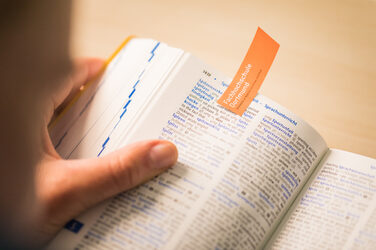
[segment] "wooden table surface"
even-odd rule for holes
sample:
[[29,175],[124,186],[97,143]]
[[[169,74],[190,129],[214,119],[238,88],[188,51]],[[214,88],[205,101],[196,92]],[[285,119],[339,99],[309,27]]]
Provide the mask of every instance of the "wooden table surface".
[[74,1],[72,19],[72,53],[73,57],[91,56],[107,58],[122,41],[129,35],[156,39],[190,52],[229,76],[233,76],[238,68],[258,26],[262,28],[280,43],[280,49],[260,92],[288,108],[312,125],[325,139],[329,146],[376,158],[376,1],[362,0],[335,1],[329,0],[303,1],[254,1],[234,0],[230,1],[212,0],[192,0],[188,1],[166,0],[162,1],[142,0],[129,1],[119,0],[81,0]]

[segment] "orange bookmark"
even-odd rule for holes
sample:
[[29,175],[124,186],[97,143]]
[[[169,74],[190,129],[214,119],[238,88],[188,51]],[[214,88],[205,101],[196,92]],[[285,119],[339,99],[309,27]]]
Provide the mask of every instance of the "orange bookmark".
[[227,109],[241,116],[249,106],[256,95],[274,59],[279,48],[279,44],[275,41],[260,28],[258,28],[254,38],[242,63],[238,71],[229,86],[219,99],[218,103]]

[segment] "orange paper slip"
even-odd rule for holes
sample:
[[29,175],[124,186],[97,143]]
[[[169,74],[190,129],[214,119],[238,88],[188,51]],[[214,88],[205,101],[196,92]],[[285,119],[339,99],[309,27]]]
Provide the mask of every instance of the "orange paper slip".
[[258,28],[254,38],[242,63],[234,78],[226,90],[218,100],[219,104],[229,110],[241,116],[248,107],[256,95],[274,59],[279,48],[279,44],[275,41],[260,28]]

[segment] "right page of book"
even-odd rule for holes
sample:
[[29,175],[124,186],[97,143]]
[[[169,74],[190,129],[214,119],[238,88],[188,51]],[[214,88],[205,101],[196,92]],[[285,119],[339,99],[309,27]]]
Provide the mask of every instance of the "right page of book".
[[[132,136],[138,140],[155,136],[175,142],[179,150],[179,163],[166,174],[161,175],[152,186],[152,191],[145,189],[145,197],[156,192],[161,195],[158,206],[154,201],[151,208],[164,210],[168,207],[171,224],[174,232],[170,234],[166,249],[245,249],[259,248],[270,234],[327,150],[327,146],[319,134],[304,121],[285,108],[264,96],[259,94],[241,117],[219,106],[216,101],[226,88],[229,81],[218,72],[194,57],[190,57],[191,63],[186,63],[166,91],[162,91],[161,95],[146,113],[145,120],[141,120]],[[190,87],[184,98],[174,100],[185,84]],[[180,86],[180,90],[173,90],[174,86]],[[169,198],[164,199],[162,194],[168,194]]]
[[[187,224],[180,229],[171,245],[171,249],[259,249],[269,237],[317,165],[327,150],[326,144],[313,128],[285,108],[264,96],[258,95],[242,117],[229,112],[215,103],[201,107],[194,119],[198,125],[202,123],[207,125],[202,127],[197,138],[191,136],[189,144],[194,142],[203,144],[199,146],[192,145],[185,157],[194,163],[202,157],[207,158],[213,157],[212,161],[221,161],[222,169],[213,169],[213,179],[203,192],[201,200],[197,201],[196,209],[186,217]],[[177,139],[182,136],[176,132]],[[180,111],[188,110],[181,107]],[[210,129],[211,124],[216,127]],[[166,129],[172,129],[171,125]]]
[[294,207],[274,235],[267,247],[273,249],[291,249],[295,248],[304,249],[376,249],[376,160],[352,153],[338,150],[332,149],[325,156],[317,170],[296,201]]

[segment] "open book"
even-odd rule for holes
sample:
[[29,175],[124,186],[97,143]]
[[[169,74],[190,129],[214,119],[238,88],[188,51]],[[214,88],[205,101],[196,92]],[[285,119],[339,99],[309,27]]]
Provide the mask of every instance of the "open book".
[[251,249],[260,248],[283,249],[301,248],[318,249],[328,248],[369,249],[376,247],[376,160],[351,153],[328,148],[322,137],[308,124],[282,106],[259,94],[241,117],[221,107],[216,102],[231,80],[190,54],[154,40],[134,38],[122,47],[98,80],[90,86],[53,126],[50,132],[57,151],[65,158],[98,157],[134,141],[153,138],[167,139],[175,143],[179,151],[178,163],[172,168],[148,182],[102,203],[69,222],[49,245],[49,249]]

